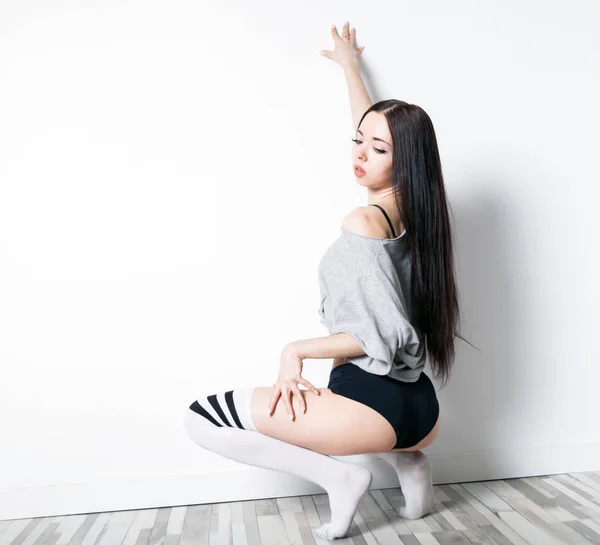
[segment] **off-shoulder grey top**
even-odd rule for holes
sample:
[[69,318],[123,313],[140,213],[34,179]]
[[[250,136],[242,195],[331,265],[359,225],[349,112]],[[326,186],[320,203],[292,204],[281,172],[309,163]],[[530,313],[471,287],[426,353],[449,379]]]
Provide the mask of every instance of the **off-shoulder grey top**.
[[331,334],[343,332],[355,338],[361,344],[364,354],[345,358],[346,362],[352,363],[369,372],[407,382],[414,382],[418,380],[426,362],[425,338],[411,323],[411,259],[405,231],[395,238],[378,238],[359,235],[342,226],[340,237],[326,250],[318,266],[321,303],[319,309],[321,321]]

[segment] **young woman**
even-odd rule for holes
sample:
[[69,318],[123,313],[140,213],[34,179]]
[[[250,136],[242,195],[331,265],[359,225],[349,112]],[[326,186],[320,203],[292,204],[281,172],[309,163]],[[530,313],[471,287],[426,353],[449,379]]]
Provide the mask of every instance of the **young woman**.
[[[359,73],[358,60],[363,48],[355,49],[355,30],[345,23],[341,38],[333,25],[334,51],[321,53],[344,68],[356,131],[351,162],[358,183],[367,189],[368,203],[345,216],[339,237],[326,252],[318,266],[321,295],[320,318],[331,334],[327,337],[292,342],[282,350],[278,380],[273,387],[251,387],[204,395],[186,408],[185,427],[192,440],[200,446],[234,460],[259,467],[290,473],[319,484],[328,492],[332,520],[314,532],[321,538],[332,539],[346,536],[360,500],[371,484],[372,476],[366,467],[338,460],[334,456],[373,453],[395,468],[406,503],[398,515],[415,520],[432,511],[433,497],[430,462],[421,449],[431,444],[439,433],[440,413],[435,388],[423,370],[427,358],[438,377],[447,378],[454,358],[454,339],[459,313],[454,275],[451,231],[435,132],[430,118],[420,107],[395,99],[372,104]],[[316,388],[301,376],[303,359],[333,358],[328,388]]]

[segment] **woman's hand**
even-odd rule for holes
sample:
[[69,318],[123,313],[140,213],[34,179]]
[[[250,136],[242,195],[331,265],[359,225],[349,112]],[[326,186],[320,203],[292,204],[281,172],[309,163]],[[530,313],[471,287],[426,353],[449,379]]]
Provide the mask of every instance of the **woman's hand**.
[[334,42],[334,52],[326,50],[320,51],[322,55],[338,63],[344,69],[357,65],[359,57],[364,49],[364,46],[356,49],[354,45],[356,32],[355,27],[349,31],[349,22],[345,22],[342,32],[342,37],[339,36],[336,26],[332,24],[331,32]]
[[290,393],[297,395],[304,413],[306,412],[306,404],[298,385],[301,384],[313,391],[316,395],[320,395],[319,391],[309,382],[300,376],[303,368],[303,358],[297,354],[291,345],[288,345],[282,350],[278,381],[274,385],[273,395],[268,407],[268,413],[270,417],[283,393],[283,399],[291,419],[294,420],[295,416],[291,400]]

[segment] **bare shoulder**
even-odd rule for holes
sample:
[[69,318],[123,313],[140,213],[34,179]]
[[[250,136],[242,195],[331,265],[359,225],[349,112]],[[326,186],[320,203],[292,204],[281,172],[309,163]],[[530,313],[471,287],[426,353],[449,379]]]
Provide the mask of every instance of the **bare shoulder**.
[[344,228],[357,234],[369,237],[385,237],[386,235],[379,224],[373,216],[372,212],[374,207],[363,206],[361,207],[357,207],[344,217],[343,224]]

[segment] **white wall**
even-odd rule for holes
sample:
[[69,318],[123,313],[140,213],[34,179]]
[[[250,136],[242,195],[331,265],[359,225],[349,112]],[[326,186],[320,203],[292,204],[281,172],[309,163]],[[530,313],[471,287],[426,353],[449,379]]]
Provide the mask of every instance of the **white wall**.
[[[246,466],[200,449],[184,434],[183,413],[199,393],[274,383],[281,347],[293,340],[327,335],[318,318],[317,262],[336,237],[344,214],[366,202],[366,191],[356,183],[351,165],[352,122],[343,72],[318,52],[333,47],[328,26],[351,20],[363,52],[363,72],[374,101],[392,97],[419,104],[430,114],[436,128],[448,195],[454,212],[464,334],[480,351],[459,340],[452,381],[439,394],[443,422],[438,440],[425,451],[433,459],[436,483],[599,469],[600,460],[598,319],[600,263],[597,252],[598,215],[599,37],[600,7],[591,1],[559,2],[382,2],[368,10],[363,3],[197,2],[63,2],[2,2],[0,14],[0,519],[224,501],[320,492],[321,488],[286,475]],[[331,360],[306,360],[304,377],[326,387]],[[373,487],[398,486],[392,471],[367,458],[376,474]]]

